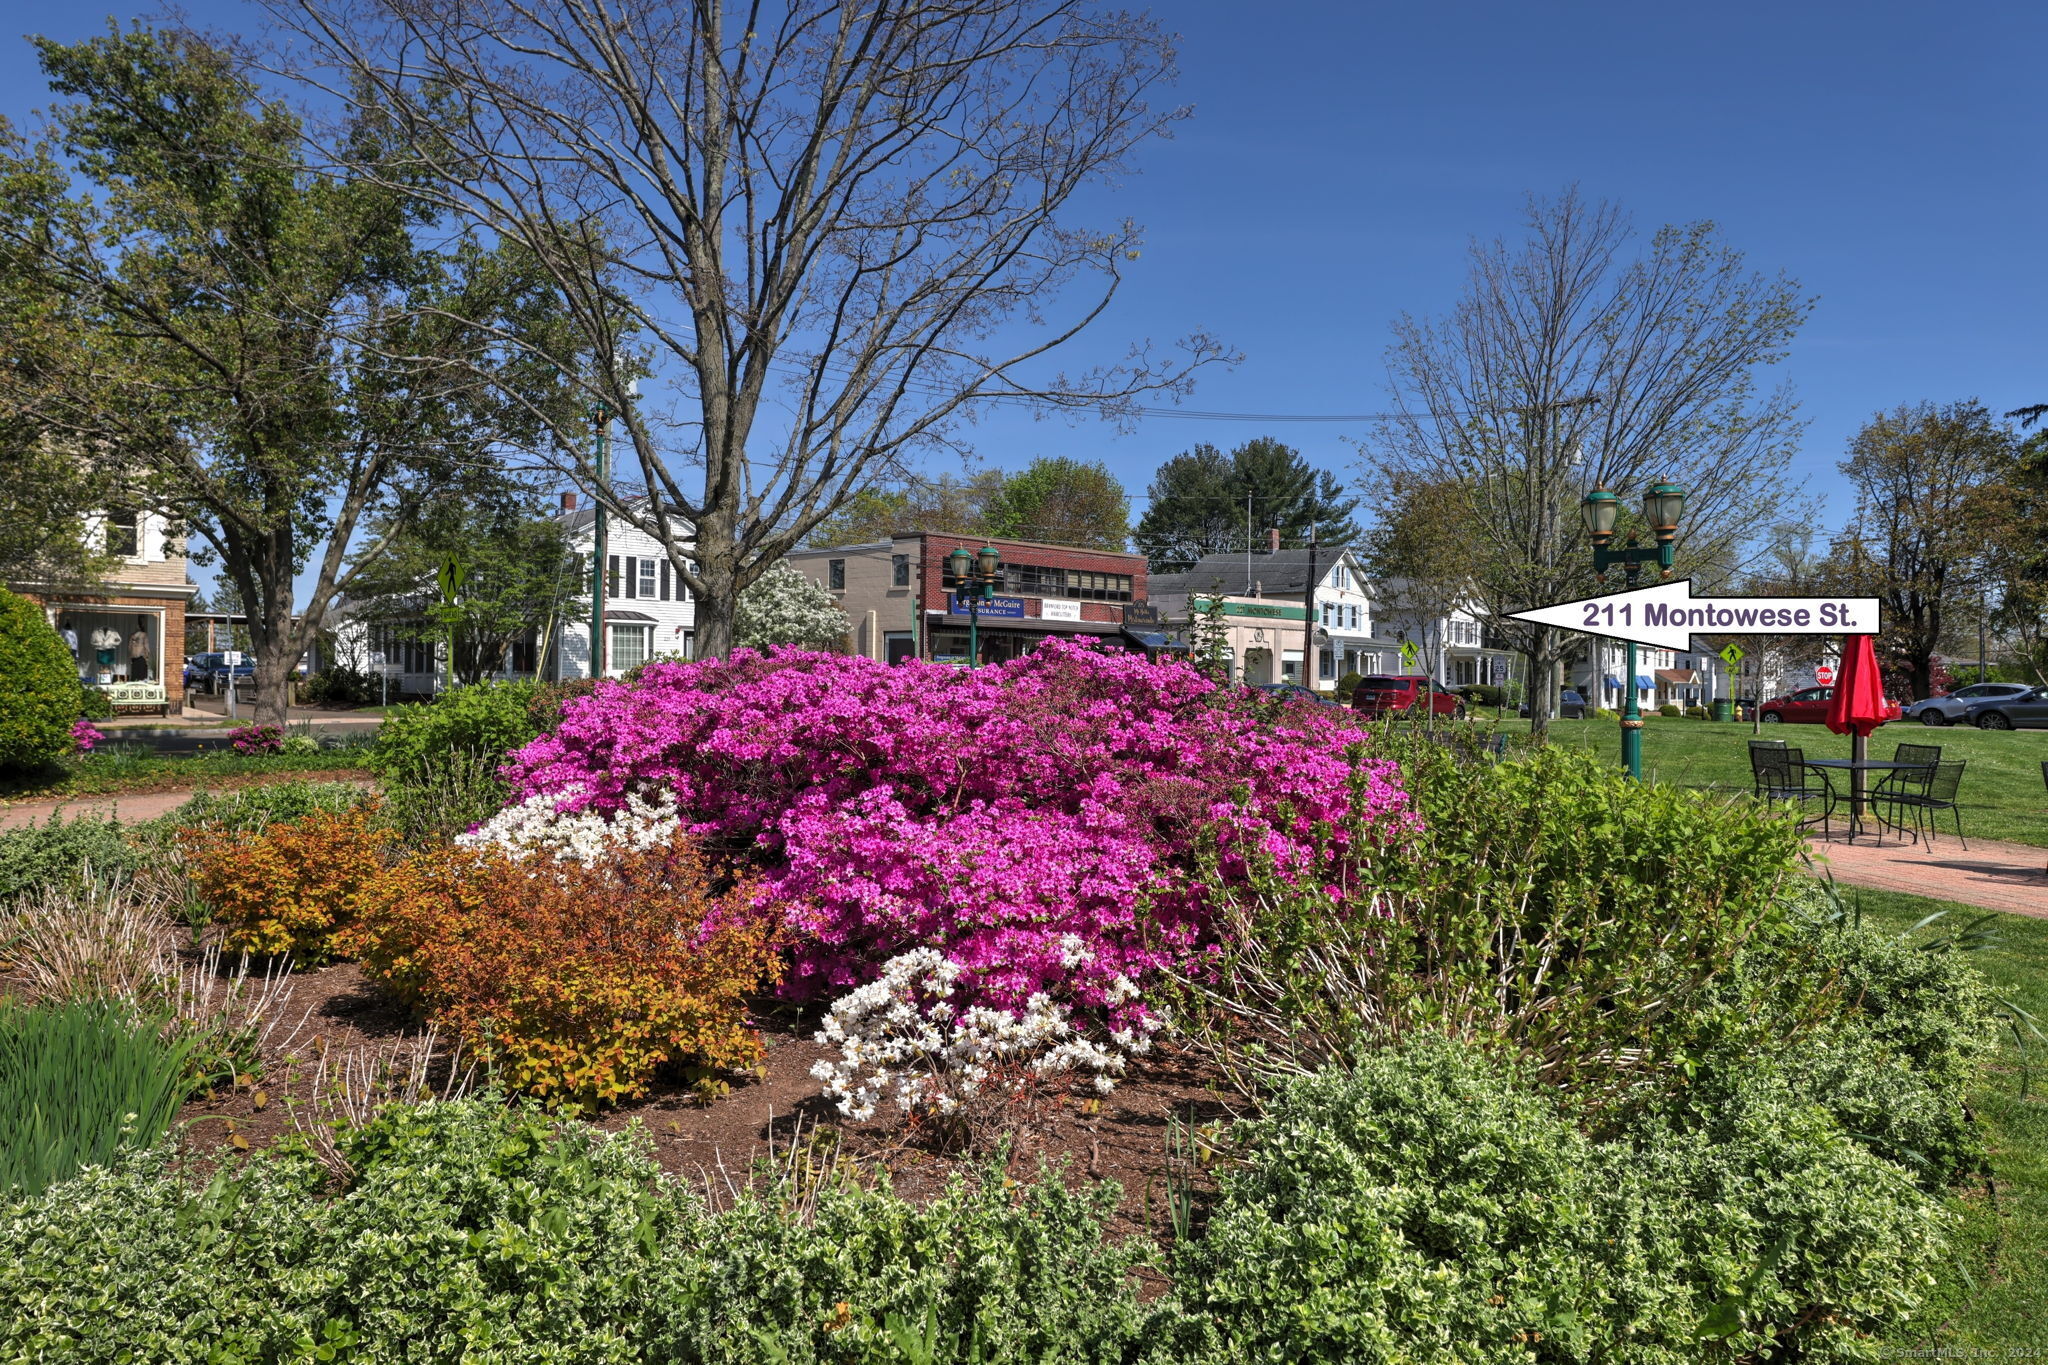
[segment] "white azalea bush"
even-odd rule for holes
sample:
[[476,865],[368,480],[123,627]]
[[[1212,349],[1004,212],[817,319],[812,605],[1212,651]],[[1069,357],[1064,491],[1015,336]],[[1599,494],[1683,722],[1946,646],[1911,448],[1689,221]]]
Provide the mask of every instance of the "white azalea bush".
[[[945,1144],[973,1146],[988,1133],[1029,1120],[1061,1097],[1075,1080],[1086,1080],[1097,1093],[1108,1093],[1125,1070],[1128,1056],[1148,1051],[1156,1022],[1114,1035],[1106,1045],[1078,1034],[1071,1022],[1072,1012],[1042,993],[1033,994],[1020,1012],[955,1002],[964,969],[932,948],[918,948],[889,959],[879,979],[835,1000],[815,1041],[840,1050],[840,1061],[819,1061],[811,1071],[844,1116],[858,1121],[874,1117],[884,1099],[891,1100],[910,1126]],[[1077,938],[1067,948],[1076,966],[1085,952]]]
[[518,857],[546,855],[554,861],[593,866],[614,853],[627,850],[640,851],[669,844],[682,821],[672,792],[629,793],[623,807],[609,816],[590,809],[566,813],[561,807],[582,794],[574,791],[534,795],[509,807],[455,840],[459,846],[498,845]]

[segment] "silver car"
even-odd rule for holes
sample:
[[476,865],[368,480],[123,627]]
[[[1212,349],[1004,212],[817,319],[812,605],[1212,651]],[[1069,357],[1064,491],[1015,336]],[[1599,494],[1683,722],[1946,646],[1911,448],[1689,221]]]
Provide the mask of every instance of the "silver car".
[[1950,693],[1913,702],[1903,708],[1902,719],[1919,721],[1928,726],[1950,725],[1965,721],[1968,709],[1975,703],[2015,699],[2034,690],[2029,684],[1986,682],[1960,687]]
[[2017,696],[1977,699],[1967,708],[1966,722],[1986,730],[2010,730],[2018,728],[2048,728],[2048,688],[2026,688]]

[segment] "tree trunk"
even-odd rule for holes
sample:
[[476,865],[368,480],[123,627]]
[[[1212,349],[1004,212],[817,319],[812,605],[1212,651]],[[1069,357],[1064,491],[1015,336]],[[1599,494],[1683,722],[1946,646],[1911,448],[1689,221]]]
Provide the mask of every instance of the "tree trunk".
[[255,676],[257,696],[254,718],[255,723],[283,726],[287,723],[290,680],[299,652],[293,649],[288,626],[284,631],[265,631],[263,641],[256,643]]
[[1557,659],[1555,631],[1542,629],[1536,632],[1532,648],[1524,653],[1529,663],[1529,701],[1531,734],[1540,740],[1547,740],[1550,721],[1556,697],[1555,680]]
[[736,568],[731,551],[729,547],[722,554],[712,551],[699,560],[699,574],[705,588],[695,603],[695,629],[696,657],[701,658],[723,658],[733,649],[737,598],[738,594]]

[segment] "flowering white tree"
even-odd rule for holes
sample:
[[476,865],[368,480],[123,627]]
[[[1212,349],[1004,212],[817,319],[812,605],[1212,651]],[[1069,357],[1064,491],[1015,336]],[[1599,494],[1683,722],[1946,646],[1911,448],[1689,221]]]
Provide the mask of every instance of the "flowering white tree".
[[804,645],[822,649],[839,644],[850,630],[850,621],[827,590],[784,563],[776,563],[740,594],[735,615],[734,643],[742,647],[765,648],[772,645]]

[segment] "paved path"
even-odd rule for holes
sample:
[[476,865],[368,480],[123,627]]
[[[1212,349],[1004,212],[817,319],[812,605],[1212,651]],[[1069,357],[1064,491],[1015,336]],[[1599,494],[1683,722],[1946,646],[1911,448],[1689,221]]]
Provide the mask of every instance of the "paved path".
[[1836,882],[1964,903],[1990,909],[2048,918],[2048,848],[1971,838],[1967,852],[1953,835],[1936,839],[1931,846],[1888,839],[1881,849],[1866,839],[1852,845],[1839,838],[1810,840],[1816,860],[1824,859]]

